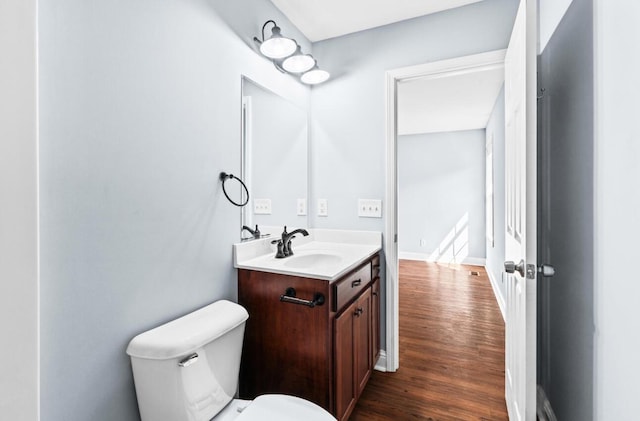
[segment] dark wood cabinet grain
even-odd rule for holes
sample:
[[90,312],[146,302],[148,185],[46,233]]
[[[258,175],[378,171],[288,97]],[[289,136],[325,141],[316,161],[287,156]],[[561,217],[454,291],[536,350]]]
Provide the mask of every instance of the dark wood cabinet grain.
[[[374,266],[380,258],[376,255],[337,281],[331,282],[323,280],[242,269],[238,270],[238,301],[249,311],[240,372],[240,398],[252,399],[261,394],[280,393],[298,396],[316,403],[335,415],[340,421],[347,420],[369,378],[379,352],[379,281]],[[310,301],[318,294],[325,296],[325,303],[312,307],[279,301],[289,287],[294,289],[296,297]]]

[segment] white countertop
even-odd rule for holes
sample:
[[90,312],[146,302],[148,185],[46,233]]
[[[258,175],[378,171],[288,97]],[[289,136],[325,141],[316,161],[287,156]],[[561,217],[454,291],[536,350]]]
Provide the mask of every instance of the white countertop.
[[309,229],[309,236],[305,237],[297,234],[291,245],[295,255],[284,258],[275,259],[276,247],[270,243],[280,237],[276,236],[234,244],[234,267],[238,268],[332,281],[336,280],[355,268],[381,250],[381,232],[341,230]]

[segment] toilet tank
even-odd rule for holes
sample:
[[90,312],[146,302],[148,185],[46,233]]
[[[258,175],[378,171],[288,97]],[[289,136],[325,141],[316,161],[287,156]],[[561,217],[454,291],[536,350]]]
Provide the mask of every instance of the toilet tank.
[[126,351],[130,355],[141,421],[208,421],[230,402],[236,393],[245,323],[248,317],[247,311],[237,304],[223,299],[170,322],[140,334],[131,340]]

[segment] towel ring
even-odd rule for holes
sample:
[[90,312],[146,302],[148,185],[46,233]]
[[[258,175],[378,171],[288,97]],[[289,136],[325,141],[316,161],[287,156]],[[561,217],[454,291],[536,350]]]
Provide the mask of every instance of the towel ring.
[[[222,182],[222,186],[223,192],[225,196],[232,204],[236,206],[241,207],[246,206],[249,201],[249,193],[247,188],[245,184],[241,179],[237,177],[232,174],[228,174],[224,172],[220,172],[220,179]],[[246,200],[242,204],[238,203],[231,199],[226,191],[225,186],[225,182],[229,179],[236,179],[240,183],[244,190],[246,194]]]

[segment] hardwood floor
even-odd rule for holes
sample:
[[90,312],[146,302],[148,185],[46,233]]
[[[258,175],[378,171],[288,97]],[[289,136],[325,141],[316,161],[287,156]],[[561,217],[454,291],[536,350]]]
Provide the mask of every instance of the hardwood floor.
[[[484,268],[474,266],[454,265],[450,266],[416,261],[400,260],[399,320],[400,328],[400,369],[394,373],[374,372],[350,419],[351,421],[394,420],[428,420],[435,421],[458,420],[508,420],[504,398],[504,323]],[[479,276],[471,276],[469,271],[479,271]]]

